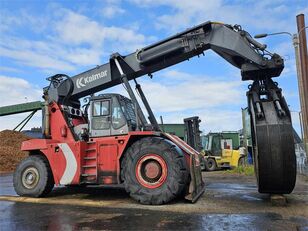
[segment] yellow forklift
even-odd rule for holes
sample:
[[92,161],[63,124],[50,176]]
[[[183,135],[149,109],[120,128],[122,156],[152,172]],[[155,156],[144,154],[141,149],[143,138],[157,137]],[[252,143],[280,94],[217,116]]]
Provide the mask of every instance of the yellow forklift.
[[199,125],[201,121],[197,115],[193,117],[185,118],[184,121],[184,141],[196,150],[202,154],[201,163],[201,169],[208,171],[213,171],[217,169],[228,168],[233,168],[245,164],[245,151],[244,147],[240,147],[240,137],[238,132],[232,132],[210,133],[204,136],[201,136],[201,132],[199,128]]
[[205,170],[209,171],[213,171],[217,169],[228,168],[233,168],[245,164],[245,153],[244,148],[239,146],[239,134],[236,132],[223,132],[221,133],[210,133],[203,137],[204,149],[204,160]]

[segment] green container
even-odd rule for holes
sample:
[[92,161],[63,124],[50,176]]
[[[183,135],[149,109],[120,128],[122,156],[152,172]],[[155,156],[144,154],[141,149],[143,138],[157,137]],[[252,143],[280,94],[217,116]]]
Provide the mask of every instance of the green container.
[[163,131],[177,136],[183,140],[184,140],[185,132],[185,125],[183,124],[165,124],[161,125],[161,124],[159,125],[160,127]]

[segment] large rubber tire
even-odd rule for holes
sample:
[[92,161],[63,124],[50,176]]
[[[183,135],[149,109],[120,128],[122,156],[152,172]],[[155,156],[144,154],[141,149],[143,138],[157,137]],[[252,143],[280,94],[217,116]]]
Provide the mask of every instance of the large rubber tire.
[[54,181],[52,173],[48,162],[46,158],[42,156],[35,155],[33,156],[29,156],[23,160],[17,167],[14,173],[13,182],[14,188],[17,194],[21,196],[36,197],[41,197],[45,196],[52,191],[54,185]]
[[283,194],[288,194],[292,192],[295,186],[296,180],[296,159],[293,134],[293,130],[291,122],[288,121],[289,118],[278,118],[275,112],[273,104],[266,102],[262,102],[262,107],[265,113],[265,117],[278,122],[272,124],[266,121],[257,121],[257,124],[255,119],[251,118],[252,138],[254,148],[253,152],[255,172],[258,185],[258,190],[260,193]]
[[215,159],[213,158],[208,158],[205,163],[206,169],[208,171],[215,171],[217,169],[217,165]]
[[[158,205],[167,203],[182,194],[188,184],[189,174],[188,167],[183,152],[172,142],[163,138],[157,137],[147,137],[139,140],[132,144],[126,152],[125,151],[124,157],[121,163],[121,175],[126,190],[133,199],[143,204],[147,204]],[[160,167],[161,165],[156,163],[153,158],[157,158],[166,169],[161,168],[158,177],[163,180],[153,179],[153,187],[149,181],[143,174],[139,174],[139,170],[143,168],[144,164],[147,166],[145,161],[142,161],[147,158],[149,158],[147,161],[153,162]]]

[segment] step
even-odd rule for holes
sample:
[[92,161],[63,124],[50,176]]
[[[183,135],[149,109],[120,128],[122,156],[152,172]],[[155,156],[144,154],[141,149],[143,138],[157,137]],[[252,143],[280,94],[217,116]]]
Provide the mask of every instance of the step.
[[96,158],[96,156],[92,157],[84,157],[84,160],[95,160]]
[[85,152],[97,151],[96,150],[96,148],[92,148],[90,149],[86,149]]
[[96,165],[85,165],[81,167],[86,168],[91,168],[95,167],[96,169]]
[[95,141],[88,141],[87,144],[95,144],[97,142]]
[[81,174],[81,176],[86,177],[92,176],[96,176],[96,174]]
[[92,184],[90,185],[96,184],[96,180],[92,180],[94,181],[82,181],[82,183],[87,184]]

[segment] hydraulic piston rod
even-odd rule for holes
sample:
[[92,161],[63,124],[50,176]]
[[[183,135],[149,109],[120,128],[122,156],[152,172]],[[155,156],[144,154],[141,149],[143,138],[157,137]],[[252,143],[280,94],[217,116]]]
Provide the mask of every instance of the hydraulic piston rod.
[[123,71],[121,66],[117,58],[114,59],[114,60],[117,67],[121,75],[121,78],[130,97],[134,104],[137,108],[138,117],[141,123],[143,128],[145,128],[147,123],[146,119],[141,109],[137,99],[130,85],[126,75]]

